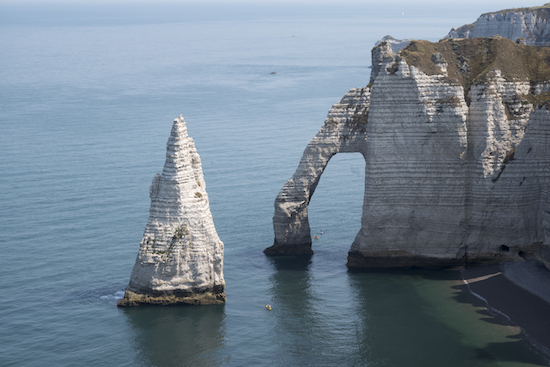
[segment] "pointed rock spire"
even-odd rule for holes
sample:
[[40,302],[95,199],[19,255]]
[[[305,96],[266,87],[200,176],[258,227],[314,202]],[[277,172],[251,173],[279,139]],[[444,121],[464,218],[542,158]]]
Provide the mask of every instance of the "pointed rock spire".
[[225,302],[223,267],[223,256],[224,246],[217,234],[210,211],[200,157],[196,150],[194,142],[188,135],[185,121],[181,115],[174,122],[167,146],[166,160],[162,174],[155,175],[150,188],[151,203],[149,220],[146,226],[135,265],[123,299],[119,301],[118,306],[133,306],[141,304],[212,304]]

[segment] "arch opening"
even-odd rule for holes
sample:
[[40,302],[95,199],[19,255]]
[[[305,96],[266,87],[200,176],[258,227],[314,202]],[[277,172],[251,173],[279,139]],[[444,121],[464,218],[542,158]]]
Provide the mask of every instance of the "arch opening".
[[[346,256],[350,246],[361,227],[361,221],[365,189],[365,161],[361,153],[348,153],[346,154],[335,154],[327,165],[311,198],[308,207],[308,215],[312,241],[312,248],[314,252],[326,251],[332,253],[338,252]],[[342,245],[347,249],[341,252]]]

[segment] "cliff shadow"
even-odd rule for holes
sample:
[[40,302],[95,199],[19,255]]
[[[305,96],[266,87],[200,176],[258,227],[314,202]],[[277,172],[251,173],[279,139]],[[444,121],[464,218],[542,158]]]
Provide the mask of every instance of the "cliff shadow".
[[275,353],[277,365],[297,363],[304,365],[312,361],[302,352],[312,347],[311,340],[316,329],[317,319],[309,312],[312,308],[314,301],[311,289],[311,274],[310,269],[312,262],[312,256],[284,256],[269,258],[274,270],[270,278],[273,309],[272,311],[276,316],[276,330],[279,335],[284,335],[284,339],[278,339]]
[[[275,321],[273,351],[274,359],[269,362],[274,365],[314,366],[358,365],[352,362],[358,353],[355,341],[355,317],[351,312],[347,301],[349,292],[341,274],[345,275],[345,271],[332,275],[332,279],[327,279],[326,274],[318,270],[316,254],[312,258],[286,257],[270,258],[274,271],[270,278],[272,301],[272,313]],[[336,287],[345,290],[333,292],[334,286],[331,281],[338,283]]]
[[[510,328],[504,321],[502,315],[493,315],[483,308],[483,301],[470,293],[459,284],[456,279],[457,272],[422,270],[399,271],[386,270],[382,271],[348,271],[349,284],[356,294],[354,302],[356,313],[360,318],[361,331],[357,334],[363,345],[368,346],[368,351],[364,352],[363,359],[375,364],[417,366],[435,365],[454,366],[493,366],[502,363],[516,363],[520,365],[548,366],[548,360],[542,355],[536,352],[517,328]],[[426,348],[429,344],[431,352],[427,355]]]
[[223,365],[227,362],[220,352],[225,348],[226,338],[224,305],[212,305],[210,306],[179,306],[173,307],[143,306],[120,309],[127,318],[134,331],[134,344],[137,352],[135,364],[140,365],[151,365],[159,367],[184,366],[218,366]]
[[[463,277],[467,280],[468,284],[463,283],[453,286],[455,293],[454,298],[457,302],[469,304],[476,308],[479,319],[487,323],[497,325],[504,325],[517,331],[516,335],[509,335],[507,339],[513,339],[519,344],[531,344],[537,350],[535,354],[543,360],[543,365],[548,365],[550,361],[550,320],[548,316],[550,312],[550,305],[541,298],[520,287],[502,274],[503,268],[502,264],[491,265],[468,268],[463,272]],[[509,350],[498,345],[490,345],[491,350],[499,350],[505,356]]]

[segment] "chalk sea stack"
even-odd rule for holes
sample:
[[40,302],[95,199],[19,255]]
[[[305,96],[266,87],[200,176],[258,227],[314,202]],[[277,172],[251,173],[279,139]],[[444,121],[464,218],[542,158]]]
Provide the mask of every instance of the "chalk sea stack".
[[224,246],[217,234],[210,210],[200,158],[193,141],[188,135],[185,121],[181,115],[174,122],[167,146],[166,160],[162,174],[156,174],[150,188],[151,203],[149,220],[146,226],[135,265],[123,298],[118,302],[118,306],[136,306],[140,304],[168,305],[173,304],[217,304],[225,302],[225,283],[223,275],[223,256]]
[[333,155],[344,152],[359,152],[365,159],[365,187],[361,228],[349,250],[348,266],[362,268],[393,267],[443,267],[536,259],[550,266],[550,116],[548,108],[550,97],[550,49],[522,44],[500,37],[493,38],[445,39],[437,43],[413,41],[396,53],[388,42],[382,42],[372,50],[372,67],[370,83],[364,88],[353,89],[331,108],[321,129],[309,143],[292,178],[287,181],[276,199],[273,222],[275,238],[273,246],[263,251],[268,255],[312,254],[311,237],[307,211],[310,200],[326,166]]

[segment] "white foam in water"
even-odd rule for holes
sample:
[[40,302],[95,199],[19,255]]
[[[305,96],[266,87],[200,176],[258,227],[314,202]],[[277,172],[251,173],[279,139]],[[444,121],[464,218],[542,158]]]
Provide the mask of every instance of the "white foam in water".
[[467,280],[463,278],[465,277],[461,274],[462,279],[464,283],[467,287],[470,293],[476,297],[481,300],[486,304],[486,308],[492,312],[496,313],[507,319],[507,320],[511,322],[511,320],[509,316],[491,306],[487,300],[479,294],[473,291],[470,286]]
[[123,298],[124,294],[124,291],[118,291],[113,294],[101,296],[100,299],[108,301],[117,301]]

